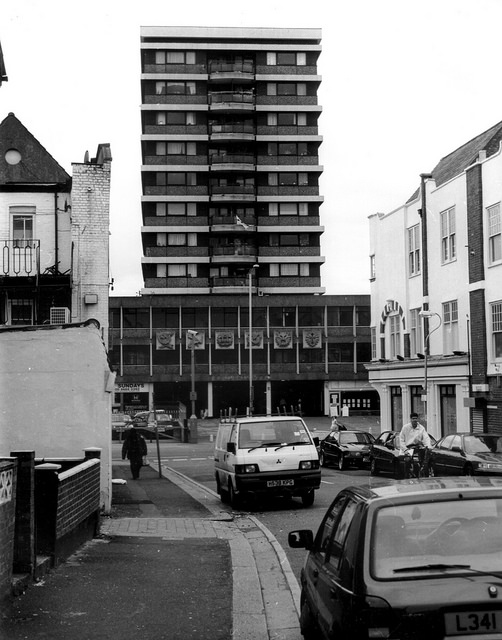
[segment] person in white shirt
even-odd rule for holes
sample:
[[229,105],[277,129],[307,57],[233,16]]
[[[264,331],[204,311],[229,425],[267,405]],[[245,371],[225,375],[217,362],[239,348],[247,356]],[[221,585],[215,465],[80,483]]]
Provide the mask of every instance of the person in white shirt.
[[421,467],[423,467],[428,475],[428,451],[431,447],[431,440],[424,426],[418,422],[418,414],[414,412],[410,413],[410,422],[405,424],[401,430],[399,438],[401,452],[406,455],[408,471],[406,475],[409,475],[409,469],[411,461],[411,453],[410,449],[417,446],[423,448],[422,452],[419,449],[419,459]]

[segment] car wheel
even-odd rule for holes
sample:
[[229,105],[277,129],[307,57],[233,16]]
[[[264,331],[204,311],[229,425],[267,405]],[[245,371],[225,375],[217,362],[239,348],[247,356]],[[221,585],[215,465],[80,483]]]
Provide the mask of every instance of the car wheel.
[[463,471],[463,474],[467,476],[472,476],[474,475],[474,471],[472,465],[468,464],[466,464]]
[[303,506],[305,507],[309,507],[313,505],[315,498],[315,492],[316,491],[312,490],[308,492],[303,494],[302,494],[301,498]]
[[370,473],[373,477],[374,476],[378,475],[378,470],[377,463],[375,458],[373,458],[371,459],[370,468]]
[[341,471],[345,469],[346,467],[346,462],[344,456],[340,452],[338,460],[338,469]]
[[325,454],[322,450],[319,455],[320,465],[323,467],[327,467],[328,465],[327,459]]
[[234,490],[232,482],[230,480],[228,490],[229,499],[229,503],[232,509],[239,509],[241,504],[241,500],[240,496],[236,494],[235,490]]
[[320,637],[320,630],[311,612],[305,597],[302,594],[301,601],[300,624],[300,630],[304,640],[318,640]]
[[428,473],[429,477],[434,477],[438,474],[436,474],[436,470],[434,464],[430,463],[429,464],[428,469]]

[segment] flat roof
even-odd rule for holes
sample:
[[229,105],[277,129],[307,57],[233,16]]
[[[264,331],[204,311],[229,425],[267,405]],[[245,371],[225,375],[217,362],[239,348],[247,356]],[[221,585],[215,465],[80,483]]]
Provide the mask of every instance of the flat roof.
[[274,28],[252,27],[199,27],[177,26],[141,26],[140,29],[141,38],[158,38],[209,39],[223,40],[228,39],[234,40],[238,39],[261,40],[308,40],[320,42],[322,33],[322,29],[312,28]]

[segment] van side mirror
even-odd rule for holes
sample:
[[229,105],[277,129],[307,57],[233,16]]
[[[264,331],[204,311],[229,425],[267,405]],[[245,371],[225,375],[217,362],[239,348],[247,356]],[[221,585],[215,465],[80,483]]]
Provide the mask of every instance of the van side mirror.
[[236,454],[236,446],[234,442],[227,442],[227,443],[226,449],[228,453]]
[[314,543],[314,538],[312,530],[297,530],[289,533],[288,536],[288,543],[290,547],[295,548],[304,548],[307,550],[313,549]]
[[314,446],[318,447],[320,441],[318,436],[314,436],[316,437],[313,437],[313,440]]

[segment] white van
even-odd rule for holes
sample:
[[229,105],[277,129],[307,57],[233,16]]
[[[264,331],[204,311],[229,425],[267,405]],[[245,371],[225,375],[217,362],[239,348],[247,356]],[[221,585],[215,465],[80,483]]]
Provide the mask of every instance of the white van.
[[222,421],[219,426],[215,446],[215,475],[218,493],[223,501],[229,501],[232,507],[238,507],[243,498],[273,495],[296,496],[301,498],[304,506],[311,506],[314,501],[314,491],[320,487],[321,474],[317,448],[319,440],[311,436],[307,426],[301,417],[275,416],[260,417],[235,418],[232,422]]

